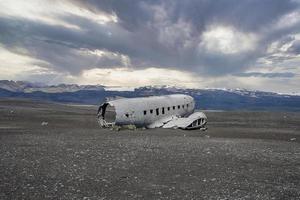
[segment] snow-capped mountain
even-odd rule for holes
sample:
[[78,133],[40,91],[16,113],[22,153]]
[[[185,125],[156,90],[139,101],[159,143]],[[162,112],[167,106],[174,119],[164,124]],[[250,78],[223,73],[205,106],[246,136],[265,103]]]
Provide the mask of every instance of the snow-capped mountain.
[[104,90],[104,86],[100,85],[86,85],[68,84],[48,85],[47,85],[40,83],[34,83],[22,81],[18,81],[0,80],[0,88],[13,92],[21,92],[28,93],[40,91],[41,92],[51,93],[70,92],[75,92],[81,90],[93,90],[102,91]]
[[263,96],[283,96],[287,97],[292,96],[300,96],[300,93],[280,93],[270,92],[255,90],[251,90],[239,88],[232,89],[224,88],[213,88],[195,89],[180,87],[161,85],[163,86],[148,86],[136,88],[137,91],[143,90],[149,92],[149,93],[154,92],[164,91],[177,93],[189,93],[193,95],[201,95],[201,93],[208,92],[230,93],[235,94],[242,96],[247,96],[251,97],[256,98]]
[[40,87],[43,85],[22,81],[14,81],[4,80],[0,80],[0,88],[10,91],[15,92],[22,92],[28,88],[35,88]]
[[26,98],[51,101],[68,103],[99,104],[108,98],[123,97],[127,98],[134,97],[172,94],[177,93],[187,94],[193,96],[196,102],[197,109],[228,110],[273,110],[296,111],[300,111],[300,96],[295,94],[284,94],[252,90],[240,89],[211,88],[199,89],[192,89],[169,86],[148,86],[136,88],[112,87],[107,87],[99,85],[86,85],[66,84],[54,85],[50,86],[26,82],[0,81],[0,98],[8,97],[11,98]]

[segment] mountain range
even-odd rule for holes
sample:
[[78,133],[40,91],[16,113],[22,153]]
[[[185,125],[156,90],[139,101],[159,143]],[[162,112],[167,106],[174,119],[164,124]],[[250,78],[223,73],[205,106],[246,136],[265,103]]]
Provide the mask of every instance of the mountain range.
[[205,89],[190,89],[165,86],[148,86],[131,89],[127,91],[123,89],[120,92],[111,87],[106,87],[102,85],[85,85],[69,84],[49,85],[20,81],[16,81],[0,80],[0,98],[22,98],[46,101],[51,101],[64,103],[87,104],[91,104],[98,105],[107,99],[120,98],[126,98],[147,96],[173,94],[178,93],[187,94],[193,96],[196,102],[197,109],[210,110],[262,110],[285,111],[300,111],[300,95],[294,94],[282,94],[270,92],[248,90],[244,89],[219,89],[215,88]]

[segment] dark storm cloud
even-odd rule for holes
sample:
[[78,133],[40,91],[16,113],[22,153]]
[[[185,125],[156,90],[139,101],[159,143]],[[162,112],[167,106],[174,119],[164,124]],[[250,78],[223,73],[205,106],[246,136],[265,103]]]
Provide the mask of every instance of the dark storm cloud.
[[[47,25],[40,22],[36,22],[20,19],[0,18],[0,30],[2,30],[1,35],[0,42],[12,51],[16,51],[16,47],[21,47],[27,49],[30,55],[37,58],[45,61],[49,63],[49,66],[59,71],[66,71],[75,74],[85,69],[101,66],[105,67],[116,66],[121,66],[123,65],[118,54],[109,54],[101,57],[86,53],[87,49],[92,51],[98,48],[106,50],[103,47],[107,45],[111,47],[113,51],[115,51],[122,48],[122,44],[125,46],[122,39],[116,37],[112,40],[110,38],[105,29],[101,29],[84,31],[74,30],[60,26]],[[94,34],[98,37],[89,37],[90,33]],[[111,41],[108,45],[107,42],[107,41]],[[92,27],[95,23],[90,25]]]
[[136,29],[137,27],[144,26],[146,22],[151,20],[153,13],[147,7],[151,5],[161,5],[160,0],[140,0],[142,1],[134,0],[135,1],[125,0],[120,1],[118,0],[99,0],[101,1],[93,0],[84,1],[80,0],[69,0],[75,3],[82,7],[84,7],[96,13],[101,12],[105,12],[109,14],[115,13],[118,17],[122,26],[132,30]]
[[292,45],[288,50],[288,52],[292,53],[293,54],[299,55],[300,53],[300,40],[295,40],[297,41],[294,41]]
[[[298,5],[295,1],[269,0],[218,0],[214,1],[206,0],[171,1],[153,0],[142,0],[138,1],[126,0],[91,0],[81,1],[71,0],[69,1],[82,8],[88,9],[97,14],[115,14],[118,19],[117,23],[98,24],[94,21],[70,14],[57,16],[61,20],[81,28],[80,30],[67,28],[62,26],[46,24],[38,21],[33,21],[20,18],[0,18],[0,42],[7,48],[13,51],[18,47],[27,49],[30,55],[49,63],[49,67],[59,71],[65,71],[75,74],[85,69],[97,67],[117,67],[126,65],[122,59],[122,55],[130,57],[132,67],[140,68],[147,67],[173,68],[211,75],[221,75],[231,73],[240,73],[255,63],[257,59],[266,55],[265,51],[268,45],[288,34],[300,31],[300,25],[296,25],[268,32],[268,27],[272,27],[283,15],[298,9]],[[239,31],[256,34],[262,36],[256,48],[251,50],[234,54],[225,54],[208,51],[199,46],[203,40],[202,33],[207,30],[209,26],[215,24],[235,27]],[[101,50],[111,52],[101,57],[91,54],[82,54],[82,50],[90,51]],[[290,48],[290,52],[297,53],[300,47],[296,45]]]
[[[210,24],[217,24],[234,26],[239,30],[246,32],[260,34],[261,29],[267,29],[267,27],[272,25],[281,17],[286,14],[298,9],[298,4],[293,1],[269,0],[247,0],[243,1],[235,0],[220,0],[212,1],[204,0],[174,1],[121,1],[114,0],[104,1],[88,0],[86,1],[76,1],[79,5],[87,7],[94,12],[101,11],[109,13],[115,13],[118,17],[122,27],[132,32],[139,46],[133,48],[143,50],[139,56],[129,55],[133,58],[137,58],[137,65],[153,66],[174,67],[212,75],[221,75],[232,72],[241,71],[253,64],[260,57],[265,56],[265,52],[268,45],[273,41],[286,34],[285,30],[279,30],[268,33],[261,38],[263,38],[255,50],[233,55],[218,54],[206,51],[197,47],[201,41],[201,35],[207,28]],[[162,31],[170,29],[181,20],[191,25],[191,32],[188,36],[178,37],[180,30],[187,27],[182,27],[173,31],[166,40],[159,41],[158,40]],[[155,12],[157,7],[162,8],[166,17],[157,22],[155,19]],[[194,43],[187,48],[182,45],[188,42]],[[166,45],[167,41],[173,41],[172,45]],[[295,30],[299,31],[299,25]]]
[[175,23],[178,19],[183,18],[193,23],[194,27],[201,30],[208,24],[214,22],[231,24],[250,31],[254,31],[277,20],[282,15],[293,10],[298,6],[296,2],[292,1],[272,0],[216,0],[212,1],[208,0],[189,0],[185,1],[177,0],[134,0],[136,1],[128,0],[104,0],[100,1],[94,0],[88,0],[84,1],[80,0],[73,0],[78,4],[86,7],[95,12],[102,11],[109,13],[115,13],[121,21],[126,27],[135,28],[142,26],[148,21],[151,21],[153,14],[147,7],[152,5],[163,6],[166,11],[167,11],[171,21]]

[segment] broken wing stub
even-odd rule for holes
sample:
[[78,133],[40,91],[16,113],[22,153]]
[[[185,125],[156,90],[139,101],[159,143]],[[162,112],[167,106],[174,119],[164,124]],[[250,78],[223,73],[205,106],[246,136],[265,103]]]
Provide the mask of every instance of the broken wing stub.
[[178,128],[187,130],[198,129],[204,130],[208,129],[204,126],[207,124],[207,119],[206,115],[202,112],[195,112],[188,117],[178,118],[178,117],[171,120],[162,126],[162,128]]

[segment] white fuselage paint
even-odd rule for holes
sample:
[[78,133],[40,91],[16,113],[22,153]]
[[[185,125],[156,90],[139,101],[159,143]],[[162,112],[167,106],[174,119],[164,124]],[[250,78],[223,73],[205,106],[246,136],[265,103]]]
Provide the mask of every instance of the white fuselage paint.
[[[191,96],[180,94],[175,94],[173,95],[157,96],[149,97],[133,98],[113,100],[107,102],[109,105],[114,107],[116,114],[115,125],[122,125],[133,124],[137,126],[143,126],[147,127],[152,124],[160,120],[173,116],[186,117],[193,113],[195,108],[195,104],[194,100]],[[158,114],[156,113],[158,108]]]

